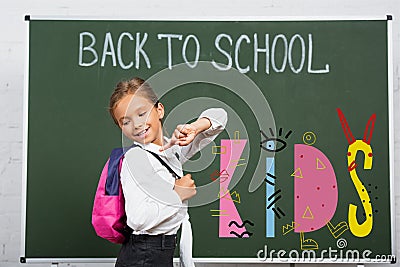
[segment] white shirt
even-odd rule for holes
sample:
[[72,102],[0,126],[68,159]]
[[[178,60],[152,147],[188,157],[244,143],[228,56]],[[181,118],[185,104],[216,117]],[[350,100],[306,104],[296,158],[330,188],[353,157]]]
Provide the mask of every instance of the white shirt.
[[[188,218],[187,211],[187,203],[182,203],[179,196],[174,190],[175,179],[169,171],[152,155],[144,149],[151,151],[159,155],[178,175],[183,176],[182,164],[207,145],[224,129],[227,121],[227,114],[224,109],[216,108],[211,108],[202,113],[199,118],[205,117],[211,121],[211,127],[208,129],[198,134],[188,146],[181,147],[176,145],[162,152],[159,152],[159,146],[152,143],[148,144],[143,144],[135,143],[143,148],[135,147],[129,150],[125,155],[121,171],[121,182],[125,200],[125,209],[127,217],[127,224],[134,230],[133,234],[147,234],[151,235],[164,234],[169,235],[176,234],[182,222]],[[166,142],[170,141],[165,137]]]

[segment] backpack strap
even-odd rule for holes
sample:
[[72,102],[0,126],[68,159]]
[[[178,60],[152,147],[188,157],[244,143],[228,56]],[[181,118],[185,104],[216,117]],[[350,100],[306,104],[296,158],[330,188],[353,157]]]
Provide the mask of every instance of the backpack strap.
[[151,151],[144,149],[138,145],[134,144],[127,148],[117,148],[113,149],[110,155],[109,159],[108,168],[108,172],[106,181],[105,192],[106,195],[115,196],[119,195],[119,191],[120,169],[120,163],[124,156],[127,151],[131,148],[135,147],[139,147],[153,155],[163,166],[165,166],[175,179],[180,179],[181,177],[157,154]]
[[175,179],[180,179],[181,177],[177,174],[176,173],[167,163],[163,160],[162,159],[159,155],[151,151],[144,149],[146,151],[153,155],[153,156],[159,160],[162,165],[166,167],[171,174],[172,174]]
[[106,195],[115,196],[119,195],[119,188],[120,172],[120,168],[119,170],[121,160],[124,158],[124,155],[130,148],[138,146],[134,144],[133,145],[127,148],[117,148],[113,149],[110,155],[108,165],[108,169],[105,189],[105,193]]

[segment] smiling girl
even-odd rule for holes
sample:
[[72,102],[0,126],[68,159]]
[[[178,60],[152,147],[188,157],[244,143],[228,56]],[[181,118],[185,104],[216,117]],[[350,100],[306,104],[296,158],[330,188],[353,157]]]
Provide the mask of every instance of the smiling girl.
[[[196,153],[212,141],[225,127],[227,120],[227,113],[221,108],[212,108],[204,111],[194,123],[177,125],[170,139],[163,135],[162,120],[164,116],[164,108],[148,83],[138,77],[118,83],[110,99],[109,111],[112,117],[124,135],[136,145],[126,152],[121,171],[121,182],[125,200],[125,209],[127,217],[127,225],[133,229],[133,233],[123,245],[117,259],[116,266],[169,266],[173,266],[173,256],[176,244],[176,233],[182,225],[180,248],[181,261],[184,266],[194,266],[191,256],[192,251],[192,235],[187,206],[187,200],[193,197],[196,193],[196,188],[190,174],[183,175],[182,165]],[[160,158],[171,170],[167,169],[156,157]]]

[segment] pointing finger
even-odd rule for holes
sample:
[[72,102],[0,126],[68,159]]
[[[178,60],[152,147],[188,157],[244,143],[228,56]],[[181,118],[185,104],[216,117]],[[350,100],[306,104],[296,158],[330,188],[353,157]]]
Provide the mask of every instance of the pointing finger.
[[172,139],[170,142],[160,148],[159,151],[161,152],[168,149],[174,145],[172,141]]

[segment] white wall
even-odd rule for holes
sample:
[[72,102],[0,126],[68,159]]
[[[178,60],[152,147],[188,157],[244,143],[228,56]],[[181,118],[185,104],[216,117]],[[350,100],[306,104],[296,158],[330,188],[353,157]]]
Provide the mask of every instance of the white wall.
[[[51,16],[85,16],[130,18],[141,17],[183,16],[187,17],[228,16],[353,16],[363,17],[390,14],[394,15],[393,32],[394,98],[395,144],[395,195],[396,200],[395,215],[397,222],[397,229],[400,229],[400,190],[399,186],[400,170],[399,158],[400,146],[400,103],[399,99],[400,65],[400,1],[396,0],[306,0],[300,1],[292,0],[253,0],[249,1],[227,0],[216,1],[208,0],[199,1],[195,3],[188,1],[174,0],[170,1],[160,0],[125,1],[119,0],[108,1],[100,0],[7,0],[1,2],[0,31],[0,142],[0,266],[19,267],[21,198],[22,152],[22,98],[23,92],[26,36],[26,23],[23,19],[25,14]],[[62,264],[62,266],[93,267],[109,267],[113,264]],[[198,266],[259,266],[261,265],[227,264],[198,264]],[[400,257],[400,233],[396,232],[397,256]],[[31,266],[50,266],[50,264],[37,264]],[[400,261],[395,265],[400,266]]]

